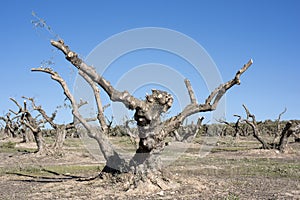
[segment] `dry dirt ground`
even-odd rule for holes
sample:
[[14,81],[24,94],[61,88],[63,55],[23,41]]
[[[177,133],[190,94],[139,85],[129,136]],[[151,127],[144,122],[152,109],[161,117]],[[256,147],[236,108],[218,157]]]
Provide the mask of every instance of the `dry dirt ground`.
[[[287,152],[283,154],[273,150],[261,150],[258,143],[250,138],[243,138],[237,141],[231,138],[220,138],[217,144],[211,147],[208,154],[203,155],[203,147],[199,139],[190,144],[178,144],[166,150],[164,157],[165,169],[169,171],[172,177],[169,181],[169,188],[152,190],[146,185],[142,185],[136,189],[125,190],[124,182],[118,181],[118,177],[111,179],[103,179],[85,180],[89,177],[97,176],[103,165],[102,161],[91,156],[81,144],[80,139],[67,139],[63,155],[55,156],[38,156],[30,152],[35,148],[35,144],[22,144],[17,140],[0,140],[0,199],[300,199],[300,143],[291,143]],[[120,144],[126,144],[121,137]],[[182,147],[182,151],[175,152]]]

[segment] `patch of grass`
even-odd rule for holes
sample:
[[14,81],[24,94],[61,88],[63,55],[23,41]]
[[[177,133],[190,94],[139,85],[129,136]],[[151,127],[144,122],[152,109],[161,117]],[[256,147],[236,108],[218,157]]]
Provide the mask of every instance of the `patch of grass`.
[[16,147],[16,143],[15,142],[7,141],[9,142],[5,142],[0,145],[0,152],[5,153],[11,153],[16,152],[15,145]]
[[77,138],[67,138],[64,143],[64,146],[67,147],[81,147],[83,146],[82,141],[81,139]]
[[292,163],[280,162],[271,160],[267,161],[262,161],[258,159],[256,159],[252,161],[250,165],[246,166],[244,166],[241,170],[242,175],[251,175],[268,177],[277,178],[283,177],[287,178],[296,179],[300,179],[300,164],[298,163]]
[[216,147],[211,150],[211,153],[222,152],[233,152],[247,150],[251,149],[252,148],[245,147],[233,146],[227,147],[223,146],[225,147]]
[[1,148],[13,148],[11,149],[15,148],[16,144],[17,143],[13,142],[9,141],[10,142],[6,142],[1,145]]
[[224,196],[224,200],[238,200],[241,198],[237,197],[239,196],[233,193],[229,193],[225,198]]
[[240,175],[245,176],[261,176],[266,177],[277,178],[284,177],[294,179],[300,179],[300,164],[298,163],[290,163],[279,161],[278,161],[271,159],[259,159],[255,158],[257,159],[243,159],[241,164],[236,164],[235,168],[237,169],[235,171]]
[[275,158],[239,158],[213,157],[206,157],[198,159],[192,159],[196,157],[186,156],[181,156],[174,164],[176,168],[175,172],[181,173],[192,174],[199,176],[203,175],[207,176],[228,177],[255,177],[278,178],[287,178],[293,180],[300,180],[300,165],[299,161],[295,160],[290,160]]

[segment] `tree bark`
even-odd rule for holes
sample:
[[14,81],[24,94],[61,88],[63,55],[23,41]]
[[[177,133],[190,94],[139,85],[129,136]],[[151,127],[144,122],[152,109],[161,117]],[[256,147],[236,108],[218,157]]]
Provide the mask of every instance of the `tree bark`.
[[281,117],[287,110],[285,107],[284,111],[279,114],[277,119],[276,122],[276,129],[275,136],[273,141],[273,145],[274,144],[278,143],[278,141],[280,137],[281,133],[280,135],[281,131],[280,124]]
[[282,152],[284,152],[286,148],[288,143],[288,139],[292,134],[299,133],[300,131],[300,125],[295,126],[297,127],[292,128],[292,122],[290,121],[288,121],[285,126],[283,130],[282,131],[280,139],[278,146],[278,149]]
[[62,151],[66,136],[67,131],[65,125],[60,125],[55,129],[56,133],[55,140],[53,146],[53,147],[56,152],[60,152],[61,153]]

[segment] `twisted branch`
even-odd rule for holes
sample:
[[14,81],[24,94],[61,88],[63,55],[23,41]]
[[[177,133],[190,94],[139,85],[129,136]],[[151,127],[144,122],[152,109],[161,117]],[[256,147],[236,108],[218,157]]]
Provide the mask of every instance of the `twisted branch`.
[[71,93],[65,81],[60,76],[58,73],[49,68],[32,68],[31,71],[36,72],[42,72],[50,74],[52,79],[56,81],[60,84],[63,89],[64,93],[66,96],[70,101],[72,105],[72,112],[75,117],[79,120],[86,129],[89,137],[96,139],[99,145],[100,149],[103,154],[103,155],[107,162],[114,162],[119,163],[121,162],[116,160],[121,160],[121,159],[110,143],[108,139],[101,133],[103,132],[98,132],[92,129],[92,127],[81,115],[78,110],[78,106],[74,97]]
[[94,68],[90,66],[87,65],[83,60],[78,57],[77,53],[74,52],[70,50],[68,46],[65,45],[63,40],[60,40],[56,41],[52,40],[51,43],[53,46],[62,51],[65,55],[67,60],[71,62],[74,66],[85,73],[95,82],[101,87],[103,88],[105,92],[109,95],[110,99],[115,102],[120,102],[124,104],[127,108],[133,110],[137,108],[138,107],[144,109],[148,108],[144,101],[138,99],[133,96],[126,91],[121,92],[117,90],[111,85],[109,81],[108,81],[98,74]]
[[190,97],[191,103],[184,108],[182,112],[175,116],[169,119],[165,122],[165,134],[168,134],[172,132],[176,129],[178,128],[185,118],[191,115],[196,113],[203,112],[211,111],[215,110],[220,100],[227,90],[229,90],[232,86],[241,84],[240,83],[240,76],[251,66],[253,62],[251,58],[247,64],[246,64],[238,71],[233,79],[223,84],[222,84],[213,91],[211,93],[206,99],[204,104],[197,104],[196,101],[193,90],[192,89],[189,81],[185,80],[186,87],[188,91]]

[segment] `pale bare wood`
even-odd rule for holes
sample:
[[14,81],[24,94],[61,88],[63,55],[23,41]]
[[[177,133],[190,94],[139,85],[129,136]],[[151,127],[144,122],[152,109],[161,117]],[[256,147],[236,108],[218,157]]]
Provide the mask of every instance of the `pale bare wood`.
[[98,87],[94,81],[85,73],[83,71],[79,70],[79,73],[86,81],[91,87],[93,91],[97,107],[98,112],[97,117],[98,120],[100,125],[101,125],[101,130],[102,128],[103,133],[107,133],[108,131],[108,125],[106,124],[105,117],[103,113],[104,113],[104,108],[103,110],[102,102],[100,96],[100,91]]
[[113,166],[115,165],[119,165],[123,163],[123,160],[115,150],[111,144],[106,136],[102,132],[98,132],[94,130],[90,124],[85,120],[79,112],[78,109],[78,105],[74,97],[71,93],[66,83],[63,78],[61,78],[59,74],[51,69],[49,68],[32,68],[31,71],[36,72],[42,72],[50,74],[52,79],[58,82],[61,86],[66,96],[70,101],[72,105],[72,112],[74,116],[78,119],[83,126],[84,126],[88,133],[88,136],[95,139],[98,143],[101,151],[103,155],[107,162],[107,167],[112,169],[106,169],[109,170],[118,169],[118,166]]
[[129,109],[133,110],[139,107],[144,109],[148,108],[144,101],[138,99],[131,95],[130,95],[128,91],[125,91],[121,92],[117,90],[103,77],[99,75],[93,67],[87,65],[83,60],[78,57],[77,53],[74,52],[70,50],[68,46],[66,46],[62,40],[57,41],[51,40],[51,44],[60,50],[65,54],[67,60],[68,60],[76,67],[85,73],[95,82],[101,86],[104,90],[109,96],[111,100],[117,102],[121,102]]
[[30,112],[27,109],[27,104],[26,100],[24,100],[23,107],[13,98],[10,98],[10,100],[14,102],[17,106],[19,108],[19,112],[13,112],[18,115],[20,114],[21,116],[21,123],[23,124],[32,131],[33,134],[38,148],[37,153],[43,153],[47,149],[44,143],[44,141],[42,135],[41,130],[38,123],[37,122],[32,116]]

